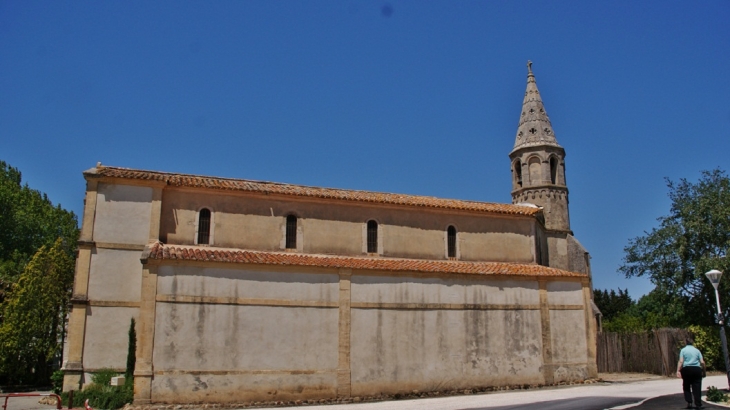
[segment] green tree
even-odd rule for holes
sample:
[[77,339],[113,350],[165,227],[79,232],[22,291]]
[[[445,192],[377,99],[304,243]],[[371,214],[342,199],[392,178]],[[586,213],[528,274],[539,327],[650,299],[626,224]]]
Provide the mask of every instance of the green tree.
[[4,321],[0,327],[0,372],[10,383],[31,383],[47,381],[51,373],[51,363],[61,352],[61,345],[73,282],[74,268],[74,261],[65,248],[60,237],[51,247],[43,246],[37,251],[9,292],[2,309]]
[[[724,171],[717,169],[710,171],[703,171],[698,182],[691,182],[682,178],[678,183],[667,180],[671,205],[669,215],[658,218],[659,227],[631,240],[625,250],[624,264],[618,269],[628,277],[648,277],[656,287],[650,300],[653,313],[668,320],[672,326],[682,327],[693,324],[700,325],[712,325],[715,321],[715,300],[714,289],[703,274],[710,269],[717,269],[730,274],[730,261],[727,256],[730,245],[730,180]],[[725,315],[730,302],[730,281],[726,278],[720,285],[721,299],[726,301]]]
[[618,293],[614,290],[602,290],[598,289],[594,290],[594,301],[602,313],[604,321],[609,321],[621,314],[628,311],[635,303],[628,294],[628,289],[621,290],[619,287]]
[[633,309],[635,315],[639,316],[644,324],[646,330],[667,327],[672,327],[672,324],[682,323],[684,315],[681,305],[673,305],[671,295],[659,288],[656,288],[640,298]]
[[630,333],[648,330],[645,325],[640,316],[635,314],[632,312],[622,312],[610,320],[603,322],[603,331],[609,332]]
[[0,382],[48,382],[48,365],[53,358],[59,355],[73,276],[74,252],[79,233],[76,216],[58,205],[54,206],[46,195],[23,184],[20,171],[0,160]]
[[57,238],[61,238],[69,255],[73,254],[78,236],[77,219],[73,212],[66,211],[59,206],[54,206],[45,194],[23,185],[20,171],[0,160],[0,325],[4,321],[2,314],[2,304],[6,294],[17,280],[28,262],[41,246],[52,246]]
[[136,334],[135,319],[131,317],[130,324],[128,335],[128,349],[125,376],[126,379],[131,379],[133,378],[136,361]]
[[15,282],[31,258],[41,246],[52,246],[57,238],[62,238],[66,247],[66,251],[72,254],[78,237],[77,219],[73,212],[66,211],[58,205],[54,206],[45,194],[22,185],[21,172],[15,168],[0,160],[0,303],[2,299],[2,292]]

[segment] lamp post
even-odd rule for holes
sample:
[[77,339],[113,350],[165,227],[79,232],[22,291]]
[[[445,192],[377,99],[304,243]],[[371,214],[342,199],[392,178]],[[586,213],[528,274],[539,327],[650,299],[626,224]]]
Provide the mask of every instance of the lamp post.
[[724,320],[721,309],[720,304],[718,288],[720,279],[723,273],[720,271],[713,269],[704,274],[709,279],[715,290],[717,305],[717,319],[720,326],[720,336],[723,350],[723,354],[728,380],[728,385],[730,389],[730,359],[728,355],[727,342],[725,331]]

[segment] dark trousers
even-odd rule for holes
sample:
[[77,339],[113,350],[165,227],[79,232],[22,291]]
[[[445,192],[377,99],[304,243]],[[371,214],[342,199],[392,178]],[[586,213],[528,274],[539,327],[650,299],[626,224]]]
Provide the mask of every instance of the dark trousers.
[[698,366],[686,366],[681,369],[681,373],[683,381],[683,389],[685,401],[689,403],[693,403],[693,395],[694,397],[694,403],[696,407],[701,405],[702,368]]

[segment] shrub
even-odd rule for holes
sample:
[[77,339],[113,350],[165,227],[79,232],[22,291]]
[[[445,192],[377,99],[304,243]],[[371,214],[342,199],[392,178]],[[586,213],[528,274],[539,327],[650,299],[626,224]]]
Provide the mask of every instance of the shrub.
[[132,402],[133,398],[133,389],[125,383],[125,386],[116,386],[92,384],[74,396],[74,400],[73,407],[83,407],[85,400],[88,399],[91,406],[95,408],[108,409],[118,409],[122,407],[126,404]]
[[707,392],[707,400],[713,402],[725,402],[727,399],[727,394],[726,394],[720,390],[713,386],[709,386]]
[[[79,407],[83,408],[85,400],[89,398],[89,403],[93,408],[108,409],[118,409],[133,401],[133,378],[125,379],[125,384],[122,386],[110,386],[111,378],[120,374],[112,369],[102,369],[92,375],[92,383],[82,390],[74,393],[72,407]],[[68,404],[68,392],[62,393],[62,400]]]
[[60,370],[56,370],[51,376],[52,389],[53,393],[58,394],[60,394],[62,390],[63,386],[64,372]]
[[722,370],[725,368],[720,338],[719,335],[719,328],[716,326],[700,326],[692,325],[687,328],[694,337],[695,341],[694,345],[702,354],[708,369],[713,370]]
[[119,375],[119,372],[109,368],[105,368],[93,373],[91,377],[93,385],[94,384],[105,386],[110,385],[111,379]]

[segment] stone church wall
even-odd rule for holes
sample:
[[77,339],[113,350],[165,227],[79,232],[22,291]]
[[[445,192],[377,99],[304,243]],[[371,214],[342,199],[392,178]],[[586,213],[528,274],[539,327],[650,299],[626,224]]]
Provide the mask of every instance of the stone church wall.
[[283,250],[286,216],[292,214],[298,217],[298,251],[306,253],[349,255],[364,255],[364,227],[367,221],[373,219],[381,226],[382,256],[421,259],[446,259],[446,230],[450,224],[456,227],[459,235],[459,259],[469,261],[497,261],[521,263],[534,262],[534,218],[500,217],[428,210],[399,209],[392,207],[331,202],[326,204],[320,201],[249,195],[203,194],[190,190],[178,190],[166,189],[163,195],[160,238],[164,243],[190,245],[194,243],[197,212],[204,206],[213,212],[213,245],[218,247],[278,251]]
[[91,255],[91,274],[88,281],[88,297],[90,304],[86,308],[87,332],[104,337],[87,337],[84,341],[84,350],[83,365],[87,375],[86,380],[90,380],[89,373],[104,368],[113,368],[123,372],[126,366],[126,347],[128,343],[127,335],[132,317],[137,319],[140,297],[142,267],[139,261],[140,250],[97,248]]
[[335,396],[338,340],[338,317],[339,279],[336,274],[316,269],[235,269],[189,266],[160,266],[158,272],[154,333],[153,367],[155,372],[151,387],[154,400],[170,402],[267,400],[300,397],[330,397]]
[[595,347],[587,278],[554,272],[546,276],[389,271],[171,260],[139,262],[146,245],[157,241],[193,245],[197,212],[204,206],[212,210],[211,247],[282,252],[287,214],[298,216],[297,254],[364,256],[365,221],[375,218],[380,227],[381,256],[447,263],[446,228],[452,224],[458,230],[457,263],[474,261],[523,263],[529,271],[541,252],[563,264],[568,256],[564,237],[551,237],[534,217],[387,206],[249,194],[235,194],[164,187],[145,181],[124,186],[91,179],[88,183],[66,350],[64,390],[70,390],[90,381],[90,372],[109,367],[124,371],[130,318],[137,319],[137,364],[135,374],[135,399],[139,402],[236,402],[301,399],[520,384],[538,384],[583,379],[595,374]]
[[[76,338],[82,345],[83,356],[80,361],[85,373],[81,380],[90,381],[90,373],[105,368],[113,368],[120,371],[125,371],[129,328],[132,317],[138,319],[139,310],[142,267],[139,261],[140,252],[149,241],[154,188],[147,186],[122,185],[93,182],[88,192],[77,267],[84,274],[76,276],[77,285],[73,293],[85,288],[84,304],[73,309],[71,314],[77,317],[76,323],[84,324],[87,337]],[[94,239],[93,246],[86,241]],[[88,269],[79,268],[88,264]],[[66,362],[69,357],[64,355]]]
[[149,241],[151,207],[153,188],[149,187],[100,183],[97,192],[96,209],[93,227],[93,237],[96,242],[146,245]]
[[541,382],[542,353],[540,311],[529,307],[539,305],[539,291],[536,281],[487,280],[470,278],[420,277],[404,277],[365,275],[352,275],[352,390],[354,395],[376,394],[380,392],[393,393],[415,390],[426,391],[483,386],[532,383],[537,384]]
[[157,273],[154,317],[140,316],[140,326],[153,326],[153,335],[142,335],[141,345],[153,345],[149,397],[152,402],[237,402],[267,400],[287,400],[450,389],[500,385],[537,384],[584,379],[590,375],[584,283],[577,279],[557,278],[542,282],[527,278],[499,278],[479,276],[402,273],[295,267],[234,266],[197,262],[151,265],[147,268]]

